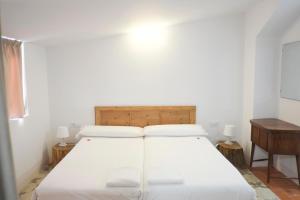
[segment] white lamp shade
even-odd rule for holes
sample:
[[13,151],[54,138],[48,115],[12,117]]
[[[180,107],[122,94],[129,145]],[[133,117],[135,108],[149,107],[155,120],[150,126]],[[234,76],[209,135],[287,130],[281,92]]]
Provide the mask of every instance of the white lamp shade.
[[58,127],[57,132],[57,133],[56,137],[59,138],[68,138],[69,136],[69,132],[68,127],[60,126],[62,127]]
[[225,125],[224,132],[222,133],[226,136],[230,137],[234,136],[234,132],[235,126],[233,125]]

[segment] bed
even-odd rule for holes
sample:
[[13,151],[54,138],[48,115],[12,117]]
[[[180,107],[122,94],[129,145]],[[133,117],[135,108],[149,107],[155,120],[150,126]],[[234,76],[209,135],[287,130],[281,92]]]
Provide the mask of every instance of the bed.
[[[113,138],[105,137],[97,138],[84,137],[62,161],[58,164],[34,191],[33,200],[131,200],[192,200],[196,199],[215,200],[255,200],[255,191],[250,187],[239,173],[214,147],[205,137],[156,137],[134,138]],[[134,106],[130,107],[95,107],[95,125],[130,126],[144,127],[150,125],[173,124],[195,124],[196,118],[196,106]],[[125,188],[120,187],[110,188],[106,186],[107,176],[114,168],[129,166],[139,169],[142,174],[142,182],[139,187]],[[180,172],[184,180],[183,184],[171,185],[166,184],[160,185],[150,185],[148,181],[151,176],[150,170],[155,167],[162,168],[172,172]]]
[[113,169],[120,167],[134,167],[143,172],[143,138],[91,138],[83,137],[73,149],[48,175],[34,191],[33,200],[95,200],[139,200],[142,195],[142,190],[143,186],[128,188],[110,188],[106,187],[106,182],[108,174],[110,174]]
[[[145,149],[144,180],[144,200],[197,200],[201,199],[206,200],[252,200],[256,199],[255,191],[252,188],[244,179],[241,175],[216,149],[209,141],[206,137],[145,137]],[[183,182],[180,184],[149,184],[148,180],[152,179],[150,171],[158,168],[164,172],[167,171],[175,176],[181,174]]]
[[[143,138],[110,138],[106,137],[96,138],[89,138],[85,137],[80,140],[72,150],[48,175],[33,192],[32,200],[126,200],[135,200],[142,199],[143,185],[141,185],[137,188],[112,188],[106,187],[107,175],[114,169],[119,167],[130,166],[137,168],[143,173],[143,159],[144,151]],[[143,127],[147,125],[160,124],[175,124],[194,123],[195,119],[195,106],[132,106],[130,107],[95,107],[95,125],[132,126]]]

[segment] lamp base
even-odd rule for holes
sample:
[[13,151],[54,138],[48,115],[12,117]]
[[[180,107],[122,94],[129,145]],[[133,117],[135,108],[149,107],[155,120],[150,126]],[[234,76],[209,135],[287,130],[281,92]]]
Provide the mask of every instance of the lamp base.
[[63,142],[61,142],[60,141],[59,146],[63,147],[67,146],[67,143]]
[[224,143],[228,145],[232,145],[234,143],[229,140],[226,141]]

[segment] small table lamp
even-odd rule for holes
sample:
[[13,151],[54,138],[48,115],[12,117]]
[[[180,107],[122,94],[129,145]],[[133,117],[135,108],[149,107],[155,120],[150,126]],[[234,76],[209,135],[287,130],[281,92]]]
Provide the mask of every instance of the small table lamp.
[[65,146],[67,145],[64,140],[64,139],[69,137],[69,132],[68,127],[63,126],[59,127],[58,126],[57,133],[56,137],[62,140],[60,141],[59,146]]
[[225,141],[225,144],[232,145],[233,143],[232,144],[231,140],[234,135],[234,131],[235,127],[234,125],[225,125],[224,132],[223,131],[224,136],[228,137],[227,138],[227,141]]

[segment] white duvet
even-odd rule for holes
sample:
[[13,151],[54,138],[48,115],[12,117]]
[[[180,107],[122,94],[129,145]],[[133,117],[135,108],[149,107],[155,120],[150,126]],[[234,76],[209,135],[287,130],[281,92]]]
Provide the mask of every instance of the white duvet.
[[136,169],[143,173],[143,152],[144,154],[143,138],[82,138],[78,144],[73,149],[49,174],[34,191],[32,200],[116,200],[136,200],[141,199],[143,184],[138,187],[107,187],[106,183],[113,171],[119,168],[127,167]]
[[[232,164],[227,161],[205,137],[145,137],[145,153],[144,157],[145,161],[144,168],[144,200],[252,200],[256,199],[255,191],[252,188],[244,179]],[[180,170],[183,180],[183,184],[156,184],[158,185],[149,184],[148,180],[152,180],[151,171],[154,168],[168,169],[170,174],[176,174]]]

